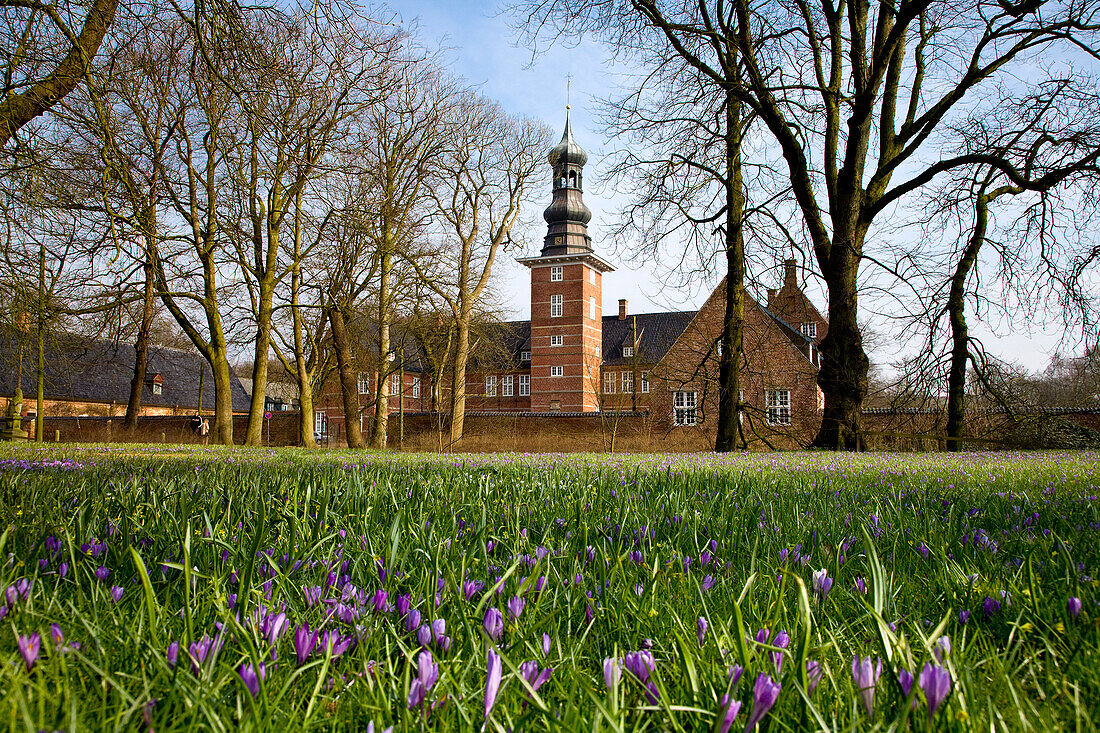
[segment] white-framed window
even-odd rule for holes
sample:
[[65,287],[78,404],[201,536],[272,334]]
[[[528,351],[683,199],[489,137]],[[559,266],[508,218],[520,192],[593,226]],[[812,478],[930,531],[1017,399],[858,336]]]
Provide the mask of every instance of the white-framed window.
[[563,281],[563,266],[551,266],[550,271],[550,278],[551,282],[558,282]]
[[621,383],[621,391],[625,394],[630,394],[634,392],[634,376],[633,372],[628,371],[622,372]]
[[558,347],[563,346],[563,335],[550,335],[550,347]]
[[524,374],[519,376],[519,396],[530,396],[530,375]]
[[806,322],[801,324],[800,329],[801,334],[809,338],[817,338],[817,326],[816,322]]
[[624,358],[631,358],[634,354],[634,350],[632,346],[624,346],[622,349],[622,354]]
[[562,317],[563,313],[563,296],[559,294],[550,296],[550,317]]
[[531,362],[531,351],[521,351],[521,362]]
[[561,377],[564,375],[564,371],[563,366],[551,366],[550,371],[550,377]]
[[163,386],[161,383],[153,382],[151,387],[153,395],[161,395],[163,392]]
[[420,396],[421,383],[419,377],[413,377],[411,387],[411,396],[414,398],[419,398]]
[[513,396],[513,375],[506,375],[501,377],[501,392],[502,396],[507,397]]
[[497,381],[497,377],[494,375],[485,377],[485,396],[490,397],[496,397]]
[[364,372],[358,372],[358,393],[362,395],[365,394],[369,394],[370,388],[370,382],[369,375]]
[[677,426],[689,426],[696,425],[698,420],[697,411],[697,392],[677,391],[674,394],[674,424]]
[[791,425],[791,411],[790,390],[766,390],[766,421],[768,425]]
[[596,283],[596,271],[590,268],[589,272],[589,276],[590,284],[595,285]]
[[327,414],[323,411],[316,411],[314,414],[314,433],[320,436],[327,436]]
[[611,372],[605,372],[604,377],[603,392],[606,394],[615,394],[616,378],[615,373]]
[[400,373],[395,373],[391,375],[390,384],[390,395],[398,395],[401,391],[401,377]]
[[594,296],[590,296],[590,319],[596,319],[597,317],[596,300]]
[[645,371],[640,372],[641,390],[640,388],[641,393],[649,393],[650,389],[650,383],[648,379],[648,373],[649,372]]

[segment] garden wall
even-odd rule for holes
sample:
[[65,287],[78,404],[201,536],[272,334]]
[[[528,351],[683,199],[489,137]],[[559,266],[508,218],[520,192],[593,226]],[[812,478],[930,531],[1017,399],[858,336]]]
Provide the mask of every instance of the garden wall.
[[[98,442],[181,443],[201,444],[205,439],[196,435],[191,427],[192,416],[147,416],[140,418],[138,428],[131,434],[122,430],[122,417],[44,417],[44,435],[47,442],[55,441],[55,431],[60,431],[60,442]],[[276,446],[298,445],[299,441],[299,412],[274,412],[271,419],[265,422],[263,434],[265,444]],[[234,415],[234,439],[238,444],[244,441],[247,423],[247,415]],[[24,422],[23,429],[33,431],[34,422]],[[207,415],[207,420],[211,421],[213,416]]]

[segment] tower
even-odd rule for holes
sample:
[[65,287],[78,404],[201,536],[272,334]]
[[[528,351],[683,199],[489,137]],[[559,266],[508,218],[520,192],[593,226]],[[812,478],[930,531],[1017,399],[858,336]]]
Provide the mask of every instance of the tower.
[[591,412],[599,410],[599,385],[602,356],[602,273],[613,271],[612,266],[594,253],[587,227],[592,215],[583,202],[583,168],[589,157],[574,140],[567,111],[565,130],[561,142],[550,151],[548,159],[553,171],[553,200],[544,213],[548,228],[540,256],[517,259],[531,269],[531,411]]

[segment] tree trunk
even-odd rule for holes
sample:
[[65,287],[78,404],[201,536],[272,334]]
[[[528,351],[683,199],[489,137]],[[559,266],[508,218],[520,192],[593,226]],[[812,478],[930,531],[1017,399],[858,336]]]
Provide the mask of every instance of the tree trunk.
[[246,434],[244,444],[252,446],[262,445],[263,418],[266,406],[266,389],[268,377],[271,341],[271,323],[273,308],[273,296],[274,284],[261,281],[259,285],[259,297],[252,377],[252,392]]
[[451,413],[449,437],[449,448],[454,446],[463,438],[466,396],[465,391],[466,370],[469,352],[469,314],[462,314],[456,321],[456,335],[452,374]]
[[392,268],[392,256],[387,247],[380,256],[378,304],[378,351],[380,362],[374,413],[371,430],[371,449],[384,450],[387,444],[387,428],[388,410],[390,353],[390,276]]
[[739,428],[740,359],[743,340],[744,298],[744,242],[742,228],[744,202],[740,147],[741,103],[727,90],[725,143],[726,169],[726,211],[725,234],[726,266],[725,289],[725,312],[720,340],[718,417],[715,451],[728,452],[738,448]]
[[947,451],[960,451],[965,408],[966,368],[969,348],[968,330],[965,318],[965,287],[970,272],[976,262],[979,250],[984,240],[988,222],[988,198],[980,192],[975,201],[975,221],[974,230],[951,278],[947,309],[950,322],[952,344],[948,382],[947,409]]
[[155,301],[155,278],[151,258],[147,257],[143,266],[145,279],[144,285],[142,317],[135,342],[135,357],[134,370],[126,412],[122,427],[125,432],[131,433],[138,427],[138,417],[141,409],[144,384],[147,372],[147,366],[149,339],[154,313]]
[[227,349],[223,346],[217,346],[211,349],[213,357],[210,361],[215,385],[215,411],[213,431],[215,440],[222,445],[234,445],[233,426],[232,383],[231,372],[228,360]]
[[349,448],[362,449],[366,447],[360,426],[358,395],[358,380],[352,365],[352,355],[346,332],[343,314],[338,303],[333,303],[329,310],[330,323],[332,327],[332,337],[337,363],[343,405],[346,440]]
[[869,368],[869,360],[863,348],[861,332],[857,320],[857,280],[859,252],[863,248],[841,244],[852,240],[838,233],[834,236],[833,251],[823,270],[829,297],[829,329],[820,345],[821,365],[817,381],[826,396],[821,427],[810,447],[836,450],[861,450],[860,425],[862,404],[867,392],[867,375]]

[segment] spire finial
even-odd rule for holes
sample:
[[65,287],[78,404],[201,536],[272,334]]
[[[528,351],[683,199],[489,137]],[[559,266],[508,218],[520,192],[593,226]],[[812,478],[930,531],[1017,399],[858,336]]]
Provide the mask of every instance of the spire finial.
[[567,83],[567,105],[566,103],[567,116],[570,109],[570,93],[572,73],[566,75]]

